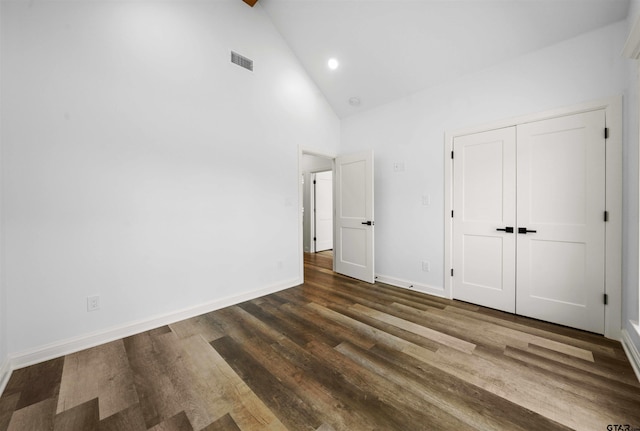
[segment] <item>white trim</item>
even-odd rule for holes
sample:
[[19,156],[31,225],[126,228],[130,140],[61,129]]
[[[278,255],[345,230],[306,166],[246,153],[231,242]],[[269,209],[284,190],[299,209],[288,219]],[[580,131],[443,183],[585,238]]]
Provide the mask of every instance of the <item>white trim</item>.
[[389,276],[377,274],[376,273],[375,280],[376,283],[382,283],[397,287],[403,288],[408,290],[415,291],[426,294],[439,297],[446,298],[443,288],[436,287],[407,280]]
[[316,226],[316,216],[315,199],[316,189],[315,185],[316,179],[316,173],[310,171],[309,176],[310,184],[307,185],[309,189],[309,209],[308,207],[309,215],[309,249],[311,253],[316,253],[316,242],[314,239],[316,236],[315,228]]
[[11,362],[7,359],[1,364],[0,365],[0,395],[3,393],[10,378],[12,373]]
[[276,284],[257,289],[237,296],[231,296],[196,306],[133,322],[88,334],[37,347],[26,351],[10,354],[9,359],[10,369],[14,370],[106,343],[203,314],[286,289],[301,284],[301,279],[293,279],[286,282]]
[[[640,381],[640,354],[635,346],[632,341],[626,329],[621,330],[622,338],[621,343],[625,352],[634,371],[639,381]],[[640,336],[640,330],[637,325],[634,325],[639,334]]]
[[609,221],[606,225],[606,263],[605,288],[609,300],[605,310],[605,337],[618,340],[621,336],[622,320],[622,133],[622,95],[609,98],[498,121],[483,125],[445,132],[444,170],[445,174],[444,207],[444,294],[448,299],[453,297],[451,276],[449,276],[453,261],[452,250],[452,232],[453,224],[451,218],[453,190],[453,164],[450,156],[454,138],[475,133],[502,128],[563,116],[604,109],[609,133],[606,150],[606,209],[609,213]]

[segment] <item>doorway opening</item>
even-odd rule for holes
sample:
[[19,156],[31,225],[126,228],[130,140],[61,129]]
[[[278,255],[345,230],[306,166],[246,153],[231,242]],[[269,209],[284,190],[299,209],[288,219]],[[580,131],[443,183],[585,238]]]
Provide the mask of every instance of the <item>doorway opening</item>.
[[308,227],[309,233],[309,252],[316,253],[333,250],[333,171],[324,171],[311,174],[311,181],[309,185],[310,194],[309,199],[309,216],[310,222]]
[[334,220],[333,200],[334,190],[333,173],[334,157],[303,151],[301,157],[300,168],[302,191],[302,216],[303,262],[328,269],[333,271]]
[[[305,249],[303,244],[305,235],[304,220],[311,220],[309,212],[309,203],[305,204],[304,191],[310,187],[310,174],[332,170],[333,210],[333,223],[332,227],[333,243],[332,270],[340,274],[372,284],[375,283],[374,238],[374,155],[371,149],[352,154],[336,156],[331,156],[299,149],[299,175],[298,179],[300,210],[299,229],[300,279],[304,280]],[[311,237],[310,235],[308,252],[311,253]]]

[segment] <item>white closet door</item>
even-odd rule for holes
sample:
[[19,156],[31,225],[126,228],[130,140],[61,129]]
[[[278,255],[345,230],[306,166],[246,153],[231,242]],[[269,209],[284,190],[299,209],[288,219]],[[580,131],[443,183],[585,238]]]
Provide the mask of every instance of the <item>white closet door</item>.
[[515,128],[511,127],[454,138],[454,175],[453,260],[454,264],[453,291],[454,298],[510,312],[515,312],[515,248],[516,234],[507,228],[515,228],[516,216],[516,171],[516,135]]
[[604,258],[605,224],[604,220],[605,200],[605,119],[603,110],[525,124],[517,127],[517,227],[530,232],[517,234],[517,290],[516,313],[526,316],[599,333],[604,333]]

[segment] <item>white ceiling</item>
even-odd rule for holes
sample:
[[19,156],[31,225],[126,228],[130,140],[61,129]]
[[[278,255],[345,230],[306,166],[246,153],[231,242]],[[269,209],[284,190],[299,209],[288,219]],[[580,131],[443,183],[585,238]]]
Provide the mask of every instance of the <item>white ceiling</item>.
[[[304,67],[322,91],[337,114],[342,117],[383,104],[452,78],[480,70],[509,59],[544,47],[626,18],[630,0],[261,0],[258,7],[263,7]],[[335,72],[328,69],[327,60],[336,57],[341,64]],[[362,101],[359,107],[349,106],[348,99],[356,96]]]

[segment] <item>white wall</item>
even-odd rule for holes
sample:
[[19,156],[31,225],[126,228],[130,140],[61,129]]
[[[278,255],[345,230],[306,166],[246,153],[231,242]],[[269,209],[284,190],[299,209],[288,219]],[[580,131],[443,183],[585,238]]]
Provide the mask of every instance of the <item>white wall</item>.
[[[412,282],[417,289],[442,288],[444,279],[443,264],[443,246],[444,132],[617,95],[628,93],[628,62],[620,55],[626,36],[626,22],[615,24],[499,65],[485,71],[429,89],[379,108],[346,118],[342,123],[341,152],[348,152],[373,147],[376,155],[376,272],[381,276]],[[637,282],[637,147],[625,142],[625,207],[624,212],[625,252],[624,273],[627,286]],[[394,172],[393,163],[400,161],[406,163],[404,172]],[[431,262],[431,272],[423,272],[421,263],[425,260]],[[430,206],[422,205],[422,196],[430,196]],[[625,288],[626,298],[632,298],[631,289]]]
[[[0,135],[0,392],[2,388],[5,369],[8,371],[8,354],[7,345],[6,318],[7,314],[5,297],[6,295],[5,283],[3,282],[4,276],[4,265],[3,261],[4,257],[3,248],[3,242],[4,222],[2,200],[2,190],[4,183],[2,179],[2,158],[3,149],[1,132]],[[2,8],[0,8],[0,35],[2,32]],[[3,110],[3,104],[0,100],[0,118]],[[2,80],[2,71],[0,68],[0,83]]]
[[[339,143],[339,120],[298,63],[259,5],[253,9],[238,0],[159,2],[78,1],[2,2],[2,171],[4,219],[7,350],[13,354],[55,342],[271,286],[284,287],[299,282],[298,215],[298,144],[334,153]],[[229,63],[230,48],[256,61],[254,74]],[[100,294],[101,310],[87,313],[86,296]]]

